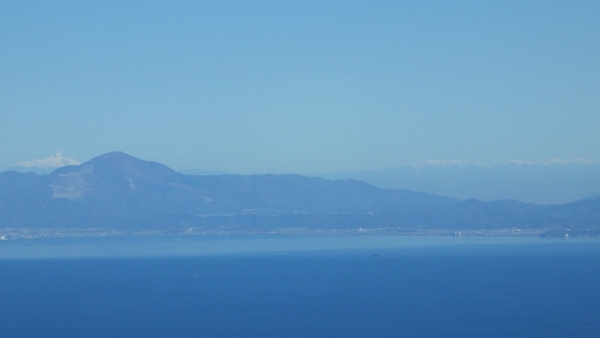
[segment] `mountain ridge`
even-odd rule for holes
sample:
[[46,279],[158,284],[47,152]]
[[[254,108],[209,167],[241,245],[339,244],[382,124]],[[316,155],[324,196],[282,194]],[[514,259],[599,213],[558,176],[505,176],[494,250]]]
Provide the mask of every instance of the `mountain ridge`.
[[561,204],[573,202],[600,193],[600,162],[588,160],[584,161],[550,160],[541,162],[514,161],[484,164],[461,162],[424,163],[419,165],[405,165],[379,170],[369,170],[346,172],[325,173],[316,176],[333,179],[338,178],[354,178],[382,188],[395,189],[402,188],[462,199],[476,198],[487,202],[502,199],[513,199],[528,203],[545,204]]
[[0,173],[0,227],[7,228],[49,227],[84,228],[88,227],[177,229],[184,227],[216,228],[227,227],[249,230],[281,227],[336,228],[484,229],[518,228],[531,229],[585,229],[589,234],[600,228],[600,200],[592,199],[554,206],[525,203],[513,200],[502,200],[487,202],[474,199],[462,200],[403,189],[382,189],[356,179],[331,180],[294,174],[280,175],[185,175],[157,162],[141,160],[122,152],[109,152],[84,163],[59,168],[47,175],[26,174],[11,172]]

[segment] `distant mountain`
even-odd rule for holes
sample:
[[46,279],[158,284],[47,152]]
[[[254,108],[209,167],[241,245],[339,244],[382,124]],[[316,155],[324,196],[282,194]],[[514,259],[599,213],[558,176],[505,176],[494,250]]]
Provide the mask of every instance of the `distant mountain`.
[[537,228],[566,229],[597,229],[600,223],[600,199],[591,199],[565,205],[542,206],[509,200],[486,202],[475,200],[462,200],[406,190],[382,189],[354,179],[332,180],[294,175],[184,175],[156,162],[144,161],[121,152],[110,152],[82,164],[62,167],[46,175],[8,171],[0,174],[0,228],[82,228],[159,229],[166,230],[187,227],[213,228],[224,227],[246,230],[291,227],[353,229],[366,228],[489,229],[517,227],[527,229]]
[[528,203],[545,204],[558,204],[571,202],[594,195],[600,194],[600,162],[581,159],[567,161],[563,160],[552,160],[541,162],[512,162],[489,164],[483,164],[449,161],[451,162],[434,161],[416,165],[405,165],[378,171],[338,172],[318,176],[333,179],[358,179],[385,189],[394,189],[401,188],[464,199],[475,198],[486,201],[505,199],[513,199]]
[[73,158],[63,156],[63,155],[59,150],[55,155],[42,159],[37,159],[26,161],[21,161],[17,162],[14,166],[8,169],[8,170],[20,172],[33,172],[39,174],[48,174],[57,168],[62,167],[68,165],[77,165],[81,163]]

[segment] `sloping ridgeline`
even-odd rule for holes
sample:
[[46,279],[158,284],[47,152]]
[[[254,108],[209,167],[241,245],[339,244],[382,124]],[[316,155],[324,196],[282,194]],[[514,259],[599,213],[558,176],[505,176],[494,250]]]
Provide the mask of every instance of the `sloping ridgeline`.
[[354,229],[361,228],[397,227],[438,229],[549,228],[597,229],[600,222],[600,199],[592,199],[564,205],[548,205],[542,206],[511,201],[484,202],[476,200],[465,201],[419,192],[405,190],[381,189],[357,180],[328,180],[298,175],[217,175],[204,176],[183,175],[159,163],[141,160],[121,152],[110,152],[80,165],[60,168],[48,175],[24,174],[9,171],[0,174],[0,227],[37,228],[67,227],[72,228],[100,227],[139,230],[148,229],[179,229],[183,227],[200,227],[208,229],[223,226],[244,230],[292,227]]

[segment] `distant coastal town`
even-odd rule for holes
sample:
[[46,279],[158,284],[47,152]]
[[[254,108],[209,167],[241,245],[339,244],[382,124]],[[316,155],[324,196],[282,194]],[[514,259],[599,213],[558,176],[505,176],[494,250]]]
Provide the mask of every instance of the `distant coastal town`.
[[[0,240],[20,240],[46,238],[66,238],[87,237],[91,238],[106,237],[184,236],[241,236],[264,235],[325,235],[329,236],[344,235],[358,236],[363,235],[425,236],[520,236],[524,237],[541,236],[547,233],[553,229],[521,229],[517,228],[503,229],[469,229],[459,230],[433,229],[389,228],[328,229],[308,228],[280,228],[265,230],[230,228],[222,227],[213,229],[192,228],[161,230],[136,230],[91,228],[87,229],[77,228],[0,228]],[[568,232],[563,236],[568,237]]]

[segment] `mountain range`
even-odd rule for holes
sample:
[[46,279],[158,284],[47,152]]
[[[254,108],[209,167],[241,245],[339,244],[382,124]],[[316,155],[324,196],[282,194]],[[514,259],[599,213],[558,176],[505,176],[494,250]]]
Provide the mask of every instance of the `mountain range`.
[[408,164],[377,171],[360,171],[317,174],[316,176],[332,179],[354,178],[382,188],[391,189],[399,188],[425,192],[462,199],[476,198],[486,201],[505,199],[513,199],[524,202],[539,204],[563,204],[579,200],[600,193],[600,162],[587,159],[560,160],[552,159],[543,161],[512,161],[492,163],[479,163],[455,161],[431,161],[415,164]]
[[400,228],[405,229],[543,229],[549,234],[569,232],[575,234],[594,235],[600,232],[600,198],[591,198],[571,203],[555,205],[539,205],[511,200],[502,200],[486,202],[474,199],[464,200],[402,189],[382,189],[355,179],[332,180],[298,175],[187,175],[175,171],[160,163],[141,160],[122,152],[110,152],[82,164],[65,166],[43,175],[10,171],[0,173],[0,228],[70,228],[75,229],[104,228],[140,230],[152,229],[173,230],[185,228],[215,229],[224,228],[246,231],[281,228],[348,229]]

